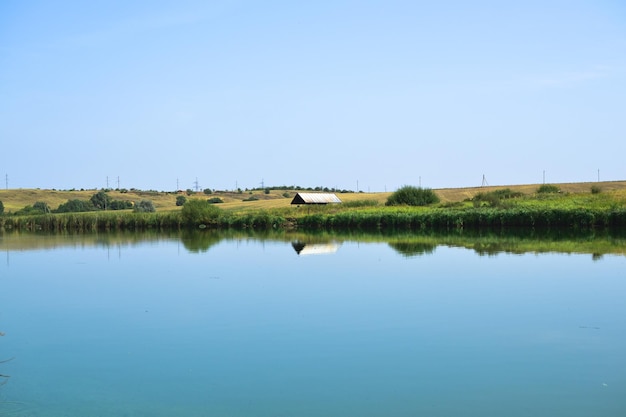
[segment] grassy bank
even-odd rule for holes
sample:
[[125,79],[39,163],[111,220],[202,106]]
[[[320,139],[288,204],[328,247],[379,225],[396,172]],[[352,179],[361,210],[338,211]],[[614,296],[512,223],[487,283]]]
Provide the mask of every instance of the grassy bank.
[[[236,229],[365,230],[436,230],[440,231],[515,228],[538,229],[568,229],[585,230],[626,228],[626,181],[566,186],[562,184],[555,187],[559,192],[542,194],[527,186],[507,187],[505,192],[499,187],[485,187],[476,189],[435,190],[441,198],[441,203],[426,207],[388,207],[383,204],[390,193],[356,193],[340,194],[343,204],[323,206],[290,206],[291,197],[296,193],[282,190],[260,192],[265,197],[252,201],[234,200],[213,206],[220,207],[201,219],[185,218],[175,203],[177,193],[156,193],[161,199],[156,202],[157,211],[153,213],[135,213],[129,210],[47,214],[24,216],[6,214],[0,217],[0,229],[55,232],[72,231],[155,230],[172,230],[206,228]],[[12,205],[33,202],[18,198],[18,192],[0,194],[0,199],[9,197]],[[146,198],[151,192],[134,195],[129,192],[111,196],[116,199],[129,198]],[[40,189],[34,194],[29,194],[29,198],[39,201],[50,201]],[[202,195],[188,196],[205,200],[218,194],[214,192],[211,196]],[[52,193],[58,200],[67,196],[56,191]],[[577,192],[564,191],[564,189],[581,190]],[[69,192],[74,199],[76,192]]]

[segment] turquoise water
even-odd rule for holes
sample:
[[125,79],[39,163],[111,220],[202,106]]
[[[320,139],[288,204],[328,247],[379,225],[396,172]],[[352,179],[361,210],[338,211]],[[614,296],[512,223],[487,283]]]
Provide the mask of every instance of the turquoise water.
[[26,250],[6,250],[0,266],[0,357],[14,360],[0,365],[0,374],[11,375],[0,389],[0,415],[29,416],[533,416],[626,416],[626,257],[618,256],[543,254],[480,256],[471,250],[441,246],[420,256],[404,257],[386,243],[345,242],[315,247],[298,254],[290,242],[249,239],[220,240],[205,250],[189,250],[176,238],[122,245],[83,245],[79,244]]

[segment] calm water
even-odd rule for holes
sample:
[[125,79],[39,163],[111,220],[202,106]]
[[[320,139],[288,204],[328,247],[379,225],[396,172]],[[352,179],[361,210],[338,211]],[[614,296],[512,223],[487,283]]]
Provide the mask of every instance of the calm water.
[[309,245],[284,240],[212,239],[196,245],[173,238],[112,244],[105,241],[86,243],[75,237],[54,238],[56,243],[20,245],[18,237],[4,236],[0,278],[0,359],[15,358],[0,366],[0,374],[11,376],[0,389],[0,415],[23,416],[569,416],[626,416],[626,257],[622,255],[593,256],[589,254],[535,254],[480,256],[473,250],[443,246],[426,249],[422,255],[406,256],[387,243],[348,241]]

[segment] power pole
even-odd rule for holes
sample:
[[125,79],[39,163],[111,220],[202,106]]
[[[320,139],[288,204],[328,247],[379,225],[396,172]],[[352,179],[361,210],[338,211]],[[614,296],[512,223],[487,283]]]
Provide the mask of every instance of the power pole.
[[117,188],[119,191],[120,187],[120,178],[118,175],[117,180]]
[[196,178],[196,179],[194,183],[196,193],[197,192],[199,191],[199,185],[197,177]]

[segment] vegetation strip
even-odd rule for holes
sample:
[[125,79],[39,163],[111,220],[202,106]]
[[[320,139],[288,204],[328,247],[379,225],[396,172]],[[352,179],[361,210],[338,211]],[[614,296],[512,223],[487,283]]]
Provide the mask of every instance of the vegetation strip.
[[[15,212],[0,214],[0,229],[58,232],[66,231],[171,230],[206,228],[234,229],[369,230],[434,230],[441,231],[519,228],[536,229],[574,229],[578,230],[623,229],[626,225],[626,192],[620,191],[603,192],[599,186],[594,185],[586,193],[563,193],[557,185],[542,185],[529,195],[507,188],[478,192],[462,201],[442,201],[434,190],[406,186],[389,195],[384,205],[379,200],[370,198],[363,199],[347,198],[343,204],[296,207],[285,203],[275,208],[221,208],[220,199],[214,195],[209,198],[175,196],[177,208],[157,210],[151,200],[144,198],[137,202],[114,199],[105,191],[95,192],[88,201],[75,199],[59,204],[59,208],[51,210],[45,202],[37,202]],[[273,198],[289,198],[294,194],[280,189],[281,195]]]

